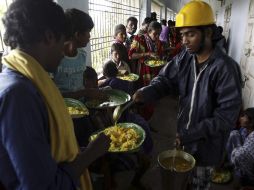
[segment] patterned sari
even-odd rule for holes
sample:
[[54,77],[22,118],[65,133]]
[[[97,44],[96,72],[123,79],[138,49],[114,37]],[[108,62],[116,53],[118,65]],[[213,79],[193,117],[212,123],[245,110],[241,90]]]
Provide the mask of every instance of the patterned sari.
[[[149,34],[146,34],[142,35],[136,35],[131,45],[131,47],[128,53],[129,53],[129,57],[131,57],[133,53],[142,53],[151,52],[157,53],[162,59],[163,47],[162,42],[159,40],[153,42],[149,36],[147,35]],[[136,72],[140,75],[141,85],[144,86],[148,85],[153,78],[158,74],[161,67],[152,68],[145,65],[145,60],[150,57],[143,57],[137,60],[138,67],[138,72]]]

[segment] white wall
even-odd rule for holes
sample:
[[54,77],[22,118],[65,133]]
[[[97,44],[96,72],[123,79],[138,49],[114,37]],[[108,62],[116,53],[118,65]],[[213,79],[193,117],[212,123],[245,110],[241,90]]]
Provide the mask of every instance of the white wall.
[[228,52],[231,57],[239,63],[240,63],[240,60],[243,48],[245,35],[246,25],[247,27],[248,10],[250,1],[248,0],[241,1],[237,0],[233,0],[232,5],[232,11],[231,18],[230,29],[229,42],[230,40],[229,52]]
[[244,37],[247,24],[247,20],[249,4],[250,0],[241,1],[237,0],[226,0],[224,5],[220,6],[217,1],[206,1],[215,9],[214,11],[217,16],[216,24],[225,27],[224,24],[225,9],[228,5],[232,4],[231,15],[229,25],[229,34],[228,38],[229,42],[229,48],[228,53],[236,62],[240,63],[241,56],[244,43]]
[[[85,12],[88,13],[88,0],[56,0],[57,3],[63,7],[63,9],[72,8],[76,8]],[[87,53],[87,66],[91,66],[91,47],[89,43],[85,49]]]

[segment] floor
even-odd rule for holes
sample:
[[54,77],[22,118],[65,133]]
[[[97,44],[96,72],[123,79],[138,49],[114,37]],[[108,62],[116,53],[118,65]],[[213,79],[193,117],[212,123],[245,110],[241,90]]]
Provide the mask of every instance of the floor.
[[[162,187],[160,170],[159,166],[157,162],[157,157],[159,153],[165,150],[172,149],[174,143],[174,139],[176,132],[177,102],[175,98],[170,97],[166,97],[156,103],[156,109],[154,114],[150,121],[150,125],[152,132],[152,137],[154,141],[154,149],[152,155],[152,164],[149,170],[145,174],[142,178],[141,182],[145,186],[147,190],[164,190]],[[130,185],[134,172],[132,171],[126,171],[128,172],[119,173],[116,178],[116,180],[118,183],[118,190],[138,190],[138,188],[135,188]],[[220,185],[212,184],[210,190],[233,190],[233,182],[225,185]],[[97,189],[102,189],[101,187],[97,187]]]

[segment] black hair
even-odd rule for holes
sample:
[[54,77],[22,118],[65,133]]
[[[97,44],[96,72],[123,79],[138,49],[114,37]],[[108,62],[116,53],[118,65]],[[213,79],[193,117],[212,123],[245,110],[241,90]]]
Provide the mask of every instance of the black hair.
[[106,62],[103,66],[103,75],[106,77],[110,78],[112,77],[116,77],[118,72],[118,70],[116,64],[112,61],[110,60]]
[[162,30],[162,27],[160,23],[156,21],[153,21],[149,24],[148,29],[148,33],[152,31],[153,30],[159,29]]
[[151,19],[150,17],[147,17],[143,20],[142,25],[149,24],[150,24],[152,20]]
[[83,78],[86,79],[96,79],[97,81],[98,76],[94,68],[87,66],[84,72],[83,73]]
[[217,28],[218,32],[222,34],[223,32],[223,27],[221,26],[217,26]]
[[19,46],[20,47],[25,48],[36,43],[42,42],[45,38],[45,31],[51,31],[56,39],[56,40],[60,40],[61,36],[65,34],[66,30],[66,21],[63,9],[57,4],[51,0],[15,0],[9,7],[2,20],[5,28],[4,41],[6,45],[11,47],[12,50]]
[[113,43],[111,46],[111,54],[115,51],[120,54],[120,55],[122,58],[125,52],[126,52],[125,47],[123,44],[117,43]]
[[167,25],[167,21],[164,19],[162,19],[161,22],[161,24],[166,26]]
[[222,36],[223,28],[220,26],[213,25],[212,29],[213,31],[213,37],[212,38],[215,43],[225,37],[223,35]]
[[127,24],[131,21],[137,23],[138,23],[138,22],[137,18],[133,17],[129,17],[127,20]]
[[94,24],[92,18],[86,13],[80,10],[73,8],[71,9],[66,9],[65,14],[68,26],[68,34],[67,39],[74,36],[76,32],[81,33],[89,31],[90,32],[94,26]]
[[119,24],[115,26],[114,31],[114,37],[117,36],[118,33],[123,32],[125,31],[126,33],[126,28],[123,24]]
[[155,12],[151,12],[151,17],[152,21],[157,21],[157,13]]
[[254,108],[247,108],[247,109],[243,111],[243,114],[247,116],[253,129],[254,129]]
[[167,23],[169,27],[174,27],[175,26],[174,21],[170,20],[169,19]]

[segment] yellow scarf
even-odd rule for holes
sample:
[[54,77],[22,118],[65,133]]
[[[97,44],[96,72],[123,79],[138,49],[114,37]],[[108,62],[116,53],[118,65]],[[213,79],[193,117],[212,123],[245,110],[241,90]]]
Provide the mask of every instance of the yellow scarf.
[[[38,62],[34,58],[27,54],[19,50],[12,50],[7,56],[3,57],[3,64],[11,69],[19,72],[33,82],[33,83],[38,89],[42,96],[47,107],[48,112],[50,133],[51,153],[53,157],[57,163],[69,161],[73,161],[76,157],[79,151],[74,132],[73,123],[71,118],[68,112],[63,98],[58,89],[48,74]],[[91,190],[92,187],[88,170],[85,170],[84,174],[81,177],[81,190]]]

